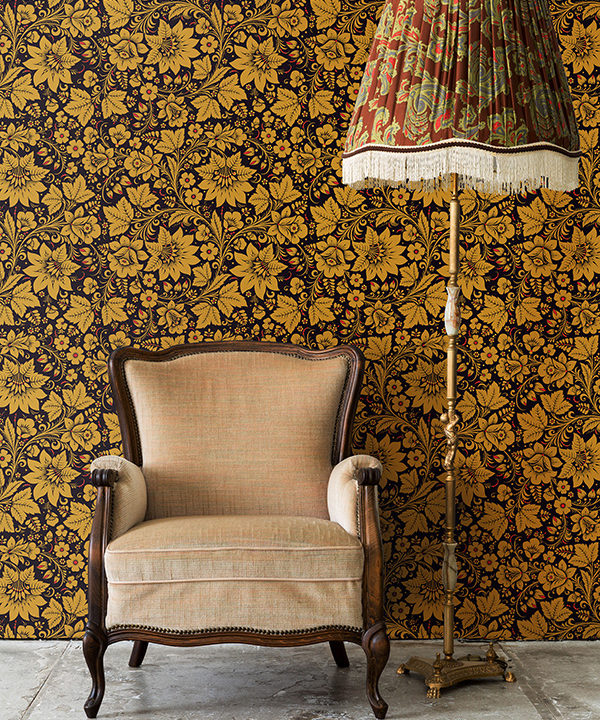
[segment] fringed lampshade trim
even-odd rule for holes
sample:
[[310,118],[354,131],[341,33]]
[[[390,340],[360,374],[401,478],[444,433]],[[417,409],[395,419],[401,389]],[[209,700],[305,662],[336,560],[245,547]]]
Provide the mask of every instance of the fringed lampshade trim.
[[516,148],[512,152],[504,147],[497,152],[485,149],[479,144],[460,141],[460,145],[444,142],[425,147],[411,148],[388,147],[381,145],[368,145],[343,156],[342,163],[343,182],[358,189],[388,185],[420,186],[427,190],[449,187],[452,174],[457,173],[461,187],[468,186],[481,192],[506,194],[524,192],[542,187],[558,191],[569,191],[578,188],[578,151],[572,152],[544,143],[538,143]]

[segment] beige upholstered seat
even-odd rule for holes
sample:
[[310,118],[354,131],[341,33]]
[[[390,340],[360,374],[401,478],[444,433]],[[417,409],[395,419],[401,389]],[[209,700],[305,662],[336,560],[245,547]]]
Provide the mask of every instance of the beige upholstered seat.
[[141,664],[148,641],[188,645],[212,642],[251,642],[270,645],[292,645],[329,641],[337,664],[347,665],[343,641],[363,643],[368,662],[367,693],[376,716],[384,717],[387,706],[378,693],[377,680],[390,651],[382,615],[382,558],[377,509],[376,486],[381,470],[380,462],[368,456],[349,456],[351,423],[358,396],[363,362],[359,351],[345,346],[326,351],[311,351],[294,346],[264,343],[218,343],[176,347],[157,353],[122,348],[111,356],[109,372],[122,432],[125,457],[104,456],[92,462],[92,479],[99,489],[90,545],[89,615],[83,647],[94,686],[85,708],[89,717],[96,717],[104,689],[102,657],[107,644],[126,638],[136,641],[130,665]]
[[363,550],[360,541],[336,523],[324,519],[293,516],[246,516],[198,516],[156,519],[140,523],[107,545],[105,560],[108,589],[107,628],[128,624],[153,627],[164,626],[176,630],[198,630],[230,626],[285,631],[332,625],[343,625],[359,629],[362,625],[361,587],[363,566]]

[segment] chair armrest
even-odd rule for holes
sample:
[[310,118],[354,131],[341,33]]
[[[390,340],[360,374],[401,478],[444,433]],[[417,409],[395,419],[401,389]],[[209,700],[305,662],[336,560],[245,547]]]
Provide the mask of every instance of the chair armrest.
[[102,456],[95,459],[91,465],[92,483],[98,487],[112,487],[110,540],[116,538],[138,523],[144,520],[147,506],[147,492],[146,483],[141,468],[126,459],[116,456]]
[[339,524],[349,533],[358,536],[360,531],[359,520],[360,503],[359,486],[377,485],[381,476],[382,468],[380,461],[370,455],[356,455],[347,458],[336,465],[331,472],[328,487],[328,507],[330,519]]

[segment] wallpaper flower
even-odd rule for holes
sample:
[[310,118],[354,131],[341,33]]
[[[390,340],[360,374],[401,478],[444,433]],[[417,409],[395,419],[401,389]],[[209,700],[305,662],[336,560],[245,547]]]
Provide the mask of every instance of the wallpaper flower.
[[[176,343],[231,338],[290,341],[320,348],[351,341],[363,349],[369,362],[355,425],[355,449],[377,455],[385,463],[381,507],[387,565],[387,619],[393,636],[437,637],[441,630],[442,435],[437,417],[443,403],[445,376],[442,326],[448,225],[447,195],[392,189],[359,193],[340,184],[340,154],[381,5],[367,0],[238,0],[85,0],[8,1],[1,6],[0,27],[0,614],[4,637],[81,637],[86,611],[86,558],[95,492],[88,482],[88,466],[94,455],[120,451],[120,435],[105,372],[109,352],[125,344],[157,349]],[[584,150],[580,192],[508,197],[463,193],[464,231],[461,267],[466,320],[460,341],[461,449],[458,458],[460,527],[459,630],[465,637],[578,638],[600,637],[600,441],[600,289],[596,280],[600,267],[600,164],[599,21],[597,4],[560,1],[551,5],[573,93]]]

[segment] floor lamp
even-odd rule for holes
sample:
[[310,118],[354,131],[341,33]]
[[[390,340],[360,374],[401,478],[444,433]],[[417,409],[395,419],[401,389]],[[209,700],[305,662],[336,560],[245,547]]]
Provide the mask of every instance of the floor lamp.
[[481,192],[514,193],[545,188],[568,191],[578,187],[579,138],[568,85],[555,32],[545,0],[501,0],[491,3],[480,0],[386,0],[350,122],[342,163],[344,183],[360,188],[393,185],[430,189],[450,187],[449,277],[445,321],[447,340],[447,409],[441,417],[448,446],[444,461],[446,500],[444,531],[443,583],[445,592],[443,658],[440,653],[434,662],[412,657],[398,672],[414,671],[424,675],[428,697],[439,697],[441,689],[469,679],[496,676],[514,679],[491,645],[485,657],[454,658],[454,594],[457,580],[454,460],[457,448],[457,340],[460,330],[459,254],[460,250],[460,188],[469,187]]

